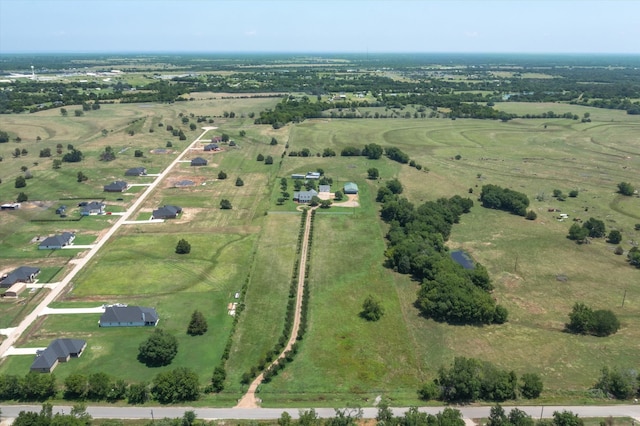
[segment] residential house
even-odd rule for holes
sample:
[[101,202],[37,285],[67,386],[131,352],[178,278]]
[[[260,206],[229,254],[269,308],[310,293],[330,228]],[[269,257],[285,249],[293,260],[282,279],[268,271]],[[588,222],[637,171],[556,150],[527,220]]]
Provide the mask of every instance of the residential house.
[[8,288],[18,282],[23,282],[27,283],[34,282],[37,276],[40,272],[40,269],[38,268],[26,266],[22,266],[17,268],[5,276],[0,280],[0,288]]
[[210,143],[212,144],[209,144],[204,147],[204,151],[220,151],[220,149],[219,145],[215,143]]
[[86,340],[63,338],[65,339],[57,339],[51,342],[45,350],[37,352],[36,358],[30,367],[30,371],[45,373],[50,373],[56,367],[59,362],[67,362],[71,358],[79,358],[86,347]]
[[147,169],[143,167],[135,167],[137,168],[132,168],[125,171],[125,176],[143,176],[147,175]]
[[127,190],[129,186],[126,181],[115,181],[105,186],[104,187],[104,192],[123,192]]
[[330,193],[330,185],[319,185],[319,189],[318,192],[321,193]]
[[152,215],[153,219],[165,219],[176,218],[178,214],[182,213],[182,208],[178,206],[166,205],[153,211]]
[[154,308],[135,306],[107,306],[100,319],[99,324],[100,327],[121,327],[144,326],[156,326],[159,320],[158,314]]
[[105,210],[106,205],[104,203],[95,201],[91,201],[82,207],[80,214],[83,216],[96,215],[101,215],[105,214]]
[[313,189],[312,189],[308,191],[295,191],[293,195],[293,201],[296,201],[300,203],[310,203],[313,197],[318,195],[317,191]]
[[347,184],[346,182],[343,188],[345,194],[358,194],[358,185],[352,182],[348,182]]
[[38,247],[40,250],[47,249],[60,249],[66,246],[71,244],[75,238],[75,234],[70,232],[64,232],[61,234],[48,237],[41,242]]
[[207,165],[208,161],[206,159],[199,157],[195,157],[197,158],[192,159],[190,165],[193,166],[203,166]]

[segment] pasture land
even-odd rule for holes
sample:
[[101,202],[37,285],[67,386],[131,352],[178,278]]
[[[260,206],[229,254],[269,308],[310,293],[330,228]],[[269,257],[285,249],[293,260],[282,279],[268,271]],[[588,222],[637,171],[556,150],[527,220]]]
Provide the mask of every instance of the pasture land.
[[[359,209],[333,208],[316,214],[309,281],[311,292],[308,330],[295,359],[271,383],[260,386],[264,406],[367,404],[380,394],[391,398],[394,405],[417,404],[416,388],[459,355],[482,359],[518,373],[538,372],[547,387],[541,401],[588,401],[586,391],[596,380],[603,365],[629,367],[637,360],[640,314],[640,275],[602,239],[580,246],[565,238],[572,219],[593,217],[622,232],[625,251],[639,240],[640,198],[616,195],[616,184],[626,180],[638,187],[637,172],[640,167],[640,119],[622,112],[557,104],[500,103],[496,108],[519,113],[591,113],[591,123],[562,119],[539,119],[499,121],[430,119],[308,120],[276,130],[240,116],[277,103],[277,98],[223,100],[210,98],[170,105],[106,105],[81,117],[61,117],[57,109],[29,115],[0,116],[0,128],[21,136],[23,141],[0,144],[3,201],[16,197],[13,181],[24,164],[34,173],[25,190],[35,202],[16,212],[2,212],[0,264],[3,270],[24,263],[60,270],[49,279],[58,280],[77,251],[37,251],[32,238],[71,229],[93,241],[114,220],[112,216],[90,217],[71,222],[58,221],[52,212],[65,198],[102,199],[101,185],[122,177],[126,168],[144,165],[151,173],[162,171],[177,153],[151,154],[170,140],[178,152],[199,133],[181,125],[179,112],[212,115],[234,110],[239,119],[215,118],[213,135],[228,134],[238,145],[216,153],[190,152],[187,158],[206,155],[209,165],[196,168],[180,163],[132,217],[143,220],[160,204],[177,204],[185,209],[180,217],[157,224],[125,225],[76,279],[61,305],[76,306],[117,302],[155,306],[161,317],[160,326],[179,336],[181,348],[173,365],[196,368],[204,385],[219,361],[233,323],[226,306],[247,280],[246,307],[239,319],[227,368],[226,391],[198,403],[232,404],[243,390],[239,378],[273,347],[281,333],[295,258],[300,218],[292,202],[276,207],[281,178],[322,168],[333,181],[332,192],[350,180],[360,185]],[[395,176],[404,184],[404,195],[416,204],[458,194],[476,199],[483,184],[492,183],[526,193],[538,218],[534,222],[477,205],[454,226],[448,246],[465,250],[488,269],[496,288],[493,296],[509,309],[509,323],[499,326],[450,326],[422,318],[414,306],[418,283],[383,267],[386,226],[378,219],[377,188]],[[61,379],[77,368],[90,372],[104,371],[136,381],[151,379],[160,369],[148,369],[136,361],[137,346],[151,330],[98,329],[95,314],[43,318],[21,342],[22,346],[44,345],[54,334],[88,338],[87,355],[55,369]],[[612,309],[622,321],[622,329],[612,337],[600,338],[569,335],[561,332],[572,305],[580,300],[598,309]],[[420,170],[385,159],[371,160],[361,157],[317,157],[326,148],[362,147],[369,143],[398,147],[424,168]],[[55,148],[57,143],[71,143],[87,155],[86,161],[51,169],[52,158],[36,159],[41,145]],[[363,301],[369,293],[382,299],[386,314],[378,323],[367,323],[358,316]],[[201,309],[209,322],[209,333],[193,339],[184,333],[192,310]],[[105,194],[110,208],[123,210],[132,204],[134,194]],[[1,364],[0,371],[26,371],[31,357],[12,357]],[[179,141],[156,124],[160,122],[184,128],[188,141]],[[181,257],[173,252],[180,237],[192,243],[192,253]],[[291,150],[311,149],[312,157],[281,157],[288,142]],[[116,150],[116,160],[103,164],[97,157],[108,144]],[[580,191],[577,197],[560,201],[551,196],[554,189]],[[29,147],[27,157],[12,158],[11,152],[16,147]],[[379,168],[381,180],[366,180],[369,167]],[[194,179],[196,186],[175,189],[175,181]],[[273,166],[255,160],[258,154],[274,156]],[[86,183],[74,182],[78,170],[91,177]],[[570,214],[569,220],[559,221],[551,208]],[[219,210],[222,197],[231,201],[233,210]],[[142,159],[133,157],[136,149],[144,150]],[[236,176],[242,178],[245,186],[235,187]],[[227,179],[218,179],[219,171],[227,172]],[[279,145],[268,144],[276,136]]]

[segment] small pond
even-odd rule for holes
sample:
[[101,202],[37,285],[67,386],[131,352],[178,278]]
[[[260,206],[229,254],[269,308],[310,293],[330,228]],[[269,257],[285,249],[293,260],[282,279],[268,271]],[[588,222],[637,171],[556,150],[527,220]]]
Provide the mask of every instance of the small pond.
[[473,260],[469,254],[460,250],[450,252],[451,258],[456,262],[466,269],[474,269],[475,267]]

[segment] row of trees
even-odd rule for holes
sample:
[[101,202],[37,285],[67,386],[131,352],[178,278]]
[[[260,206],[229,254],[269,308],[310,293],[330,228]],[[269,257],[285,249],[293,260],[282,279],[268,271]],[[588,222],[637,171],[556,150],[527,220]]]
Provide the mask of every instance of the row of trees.
[[539,376],[533,373],[527,373],[518,378],[515,372],[502,370],[490,363],[471,358],[456,357],[450,368],[440,367],[437,378],[432,382],[426,383],[419,391],[420,398],[427,400],[436,399],[448,402],[472,402],[477,400],[494,401],[503,401],[515,399],[520,395],[528,399],[537,398],[543,390],[543,384]]

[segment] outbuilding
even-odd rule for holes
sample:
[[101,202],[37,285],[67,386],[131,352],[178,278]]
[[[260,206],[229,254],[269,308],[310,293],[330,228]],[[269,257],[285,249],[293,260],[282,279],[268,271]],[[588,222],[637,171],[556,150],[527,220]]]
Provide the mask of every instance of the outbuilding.
[[345,194],[358,194],[358,185],[352,182],[349,182],[345,184],[343,188]]

